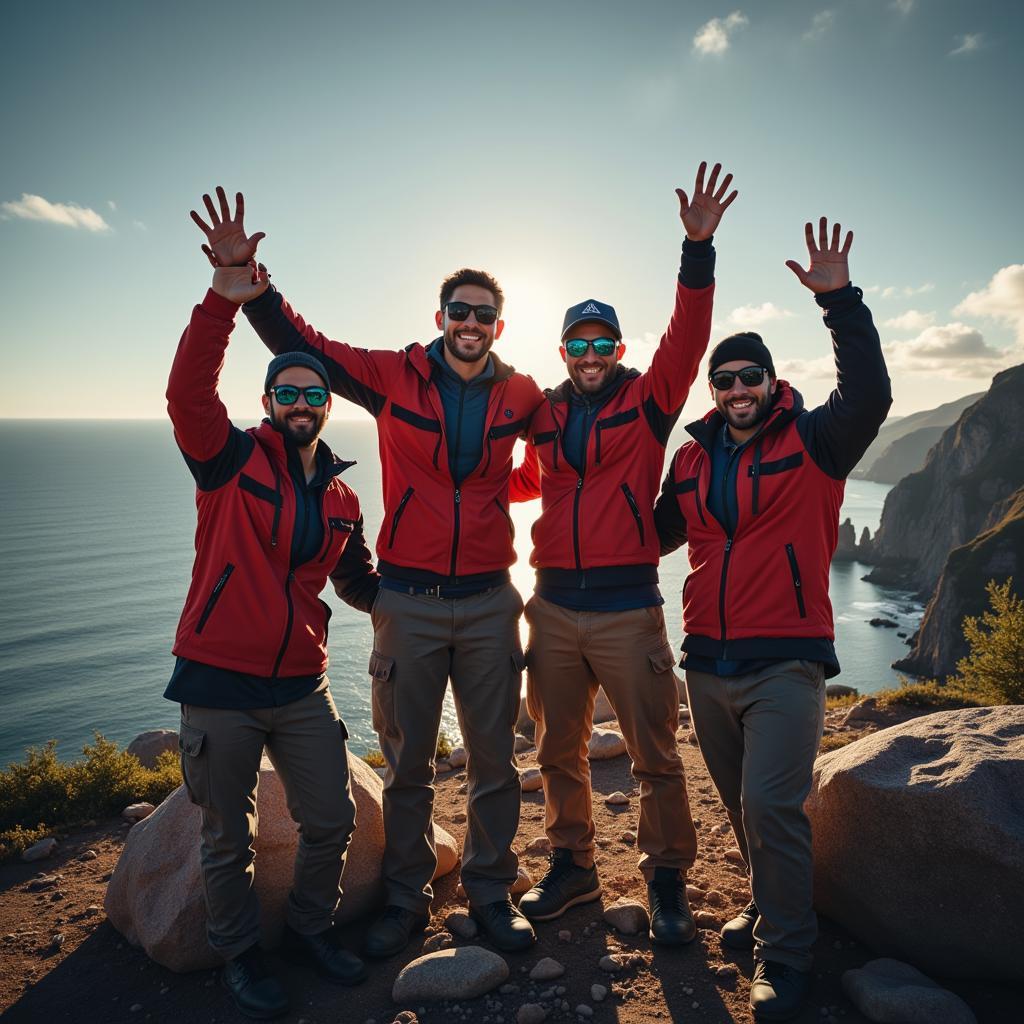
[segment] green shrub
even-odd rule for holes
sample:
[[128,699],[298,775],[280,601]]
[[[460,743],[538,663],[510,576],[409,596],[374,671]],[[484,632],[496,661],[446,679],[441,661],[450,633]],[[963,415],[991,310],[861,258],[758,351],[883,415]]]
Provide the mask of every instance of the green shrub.
[[383,768],[386,764],[383,754],[379,749],[370,749],[361,757],[371,768]]
[[975,706],[985,703],[965,692],[958,686],[936,680],[910,681],[901,676],[899,686],[871,694],[881,708],[898,705],[916,708],[948,708],[952,706]]
[[840,696],[826,696],[826,710],[832,710],[850,707],[859,702],[862,698],[856,694],[848,694]]
[[956,674],[949,679],[949,684],[975,696],[984,704],[1024,704],[1024,601],[1012,592],[1012,576],[1001,585],[990,579],[986,587],[991,608],[978,617],[971,616],[964,618],[963,631],[971,652],[958,662]]
[[439,733],[436,751],[436,759],[447,758],[451,753],[453,749],[453,743],[451,738],[443,730]]
[[10,764],[0,775],[0,860],[7,859],[37,840],[57,830],[69,828],[88,820],[118,813],[129,803],[144,800],[157,804],[181,783],[180,765],[174,752],[163,752],[153,769],[146,768],[137,759],[97,732],[93,744],[83,747],[84,760],[65,763],[58,760],[55,739],[40,748],[29,748],[23,762]]

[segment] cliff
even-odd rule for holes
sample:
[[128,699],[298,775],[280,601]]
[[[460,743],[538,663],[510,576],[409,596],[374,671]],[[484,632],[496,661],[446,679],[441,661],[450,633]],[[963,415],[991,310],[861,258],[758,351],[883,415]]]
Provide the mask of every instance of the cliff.
[[987,607],[986,585],[991,578],[1003,583],[1009,575],[1014,577],[1016,593],[1020,593],[1024,584],[1024,487],[993,507],[985,527],[974,539],[950,552],[909,654],[892,667],[917,675],[926,676],[944,676],[954,672],[957,661],[969,652],[961,630],[964,617],[980,615]]
[[[1024,437],[1024,403],[1020,399],[1024,385],[1024,364],[996,374],[988,393],[964,411],[955,424],[947,429],[931,450],[922,469],[902,479],[887,495],[880,524],[871,544],[876,565],[869,580],[911,587],[925,598],[932,596],[951,551],[964,546],[995,525],[996,508],[1024,485],[1024,459],[1019,455]],[[978,599],[984,602],[984,585],[978,586]]]
[[877,482],[894,484],[906,476],[922,468],[925,463],[928,452],[941,437],[947,428],[939,426],[923,427],[893,441],[874,462],[865,473],[866,478]]

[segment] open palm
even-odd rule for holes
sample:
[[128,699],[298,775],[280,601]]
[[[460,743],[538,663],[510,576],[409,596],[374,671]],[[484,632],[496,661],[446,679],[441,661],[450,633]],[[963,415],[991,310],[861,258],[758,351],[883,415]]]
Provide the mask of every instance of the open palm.
[[721,171],[721,164],[715,163],[706,187],[704,181],[707,166],[706,161],[700,164],[696,177],[692,200],[688,198],[684,190],[676,189],[680,205],[680,216],[688,237],[694,241],[700,241],[711,237],[717,228],[725,211],[738,195],[736,190],[723,199],[734,176],[730,172],[718,186],[718,177]]
[[236,193],[236,205],[234,217],[231,216],[225,192],[221,186],[217,186],[216,191],[220,208],[218,212],[209,194],[203,194],[203,200],[211,221],[209,226],[194,210],[190,211],[191,218],[206,236],[207,243],[200,247],[214,267],[242,267],[254,258],[259,241],[266,237],[262,231],[247,237],[244,227],[244,198],[241,192]]
[[813,226],[809,221],[805,225],[805,238],[809,255],[809,268],[805,270],[800,264],[793,260],[786,261],[786,265],[794,272],[802,284],[817,295],[845,287],[850,281],[848,256],[853,240],[853,232],[848,230],[844,243],[840,248],[841,225],[837,222],[833,226],[830,243],[828,233],[827,218],[821,217],[819,223],[818,241],[815,245]]

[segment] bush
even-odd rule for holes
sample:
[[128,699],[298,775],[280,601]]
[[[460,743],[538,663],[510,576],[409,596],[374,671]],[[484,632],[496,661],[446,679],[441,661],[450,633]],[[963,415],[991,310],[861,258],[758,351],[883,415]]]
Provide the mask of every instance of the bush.
[[375,769],[385,767],[386,763],[382,753],[379,749],[369,749],[361,758],[371,767]]
[[826,696],[826,710],[833,710],[851,707],[862,699],[858,694],[846,694],[841,696]]
[[157,804],[181,783],[180,765],[174,752],[163,752],[153,769],[146,768],[137,759],[97,732],[93,744],[83,747],[84,760],[67,763],[58,761],[54,739],[41,748],[29,748],[23,762],[10,764],[0,775],[0,860],[7,859],[34,842],[57,830],[70,828],[88,820],[118,813],[129,803],[144,800]]
[[963,631],[971,652],[958,662],[956,674],[949,679],[949,684],[978,697],[982,704],[1024,704],[1024,602],[1012,592],[1012,576],[1001,585],[990,579],[986,587],[991,608],[978,617],[971,616],[964,618]]
[[928,708],[943,709],[952,707],[977,706],[985,703],[956,685],[935,680],[910,681],[901,676],[899,686],[870,694],[876,699],[879,706],[884,708],[899,705],[916,708]]
[[442,730],[439,734],[436,751],[436,759],[447,758],[451,753],[453,749],[452,739]]

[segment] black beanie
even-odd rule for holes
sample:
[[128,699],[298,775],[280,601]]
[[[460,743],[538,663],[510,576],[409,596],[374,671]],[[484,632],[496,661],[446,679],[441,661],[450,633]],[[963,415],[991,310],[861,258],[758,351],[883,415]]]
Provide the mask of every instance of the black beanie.
[[740,332],[724,339],[718,343],[710,353],[708,364],[708,377],[712,374],[719,365],[736,360],[747,360],[767,369],[770,376],[775,377],[776,375],[771,355],[760,336],[753,332]]
[[308,353],[296,351],[283,353],[275,357],[269,364],[265,381],[264,392],[267,393],[274,378],[284,369],[295,366],[300,366],[313,370],[323,381],[326,388],[330,389],[330,383],[327,371],[321,361]]

